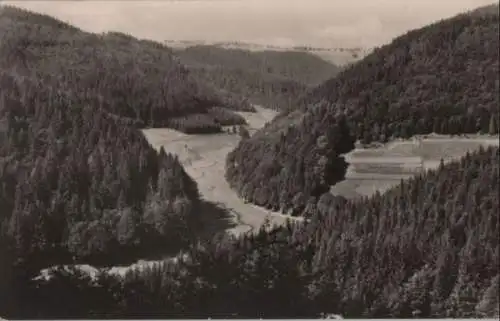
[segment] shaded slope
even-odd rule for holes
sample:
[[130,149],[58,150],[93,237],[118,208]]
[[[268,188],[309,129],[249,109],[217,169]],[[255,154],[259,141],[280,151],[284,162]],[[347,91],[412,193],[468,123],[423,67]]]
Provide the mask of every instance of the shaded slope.
[[15,72],[24,76],[42,79],[46,85],[52,85],[62,80],[66,90],[77,91],[79,95],[92,97],[95,105],[107,101],[107,111],[120,116],[131,118],[146,126],[168,126],[187,132],[215,132],[220,130],[220,123],[228,121],[233,124],[239,124],[243,122],[242,118],[224,109],[212,113],[211,107],[224,106],[238,109],[238,104],[232,104],[224,97],[209,88],[190,74],[188,70],[179,62],[169,49],[158,43],[145,40],[138,40],[130,36],[119,33],[109,33],[100,35],[87,33],[50,17],[11,7],[2,6],[0,13],[0,31],[1,35],[0,50],[2,57],[1,68]]
[[79,261],[107,264],[132,261],[139,255],[143,257],[156,252],[169,252],[187,244],[193,235],[178,232],[193,230],[199,214],[199,197],[197,187],[175,157],[162,151],[159,155],[154,151],[136,128],[106,112],[106,101],[101,107],[88,106],[86,101],[58,89],[52,89],[30,79],[0,72],[1,87],[0,92],[0,144],[0,223],[2,230],[12,241],[16,257],[33,269],[61,263]]
[[[245,198],[255,203],[273,208],[293,208],[300,213],[308,200],[312,203],[328,187],[343,177],[344,167],[338,155],[353,148],[353,139],[360,139],[365,143],[373,141],[386,141],[394,137],[405,137],[433,132],[445,134],[474,133],[498,133],[499,97],[499,39],[499,14],[473,15],[467,14],[448,19],[408,33],[396,39],[392,43],[377,49],[367,57],[311,91],[303,97],[299,109],[280,116],[249,139],[245,140],[228,156],[226,177],[231,185]],[[334,134],[336,125],[343,118],[347,124],[341,134]]]
[[339,67],[329,63],[311,54],[291,51],[287,52],[269,51],[255,52],[237,49],[228,49],[206,45],[204,46],[196,46],[176,51],[182,62],[186,64],[194,74],[219,88],[237,95],[248,98],[252,103],[279,110],[288,109],[296,97],[301,95],[312,85],[316,85],[338,73]]

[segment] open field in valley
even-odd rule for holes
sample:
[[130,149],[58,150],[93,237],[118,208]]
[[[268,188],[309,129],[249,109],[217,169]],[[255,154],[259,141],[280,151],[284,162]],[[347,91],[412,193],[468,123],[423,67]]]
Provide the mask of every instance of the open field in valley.
[[[171,129],[161,128],[143,129],[145,136],[152,146],[158,149],[163,146],[166,151],[177,155],[188,173],[197,183],[201,194],[204,199],[226,209],[232,214],[234,227],[229,228],[229,232],[238,234],[257,229],[269,218],[271,224],[284,224],[287,218],[298,219],[264,209],[245,202],[230,188],[224,177],[226,155],[236,147],[240,138],[236,135],[224,133],[209,135],[187,135]],[[252,133],[263,126],[275,116],[277,112],[256,106],[257,113],[239,112],[248,122],[248,131]]]
[[357,148],[344,156],[349,165],[345,180],[331,187],[331,193],[349,198],[373,195],[376,191],[383,192],[398,184],[402,179],[406,179],[423,171],[438,168],[441,158],[446,163],[458,159],[467,153],[479,149],[480,146],[499,145],[499,136],[473,135],[455,137],[432,134],[428,135],[415,137],[409,140],[396,140],[381,147],[371,148]]

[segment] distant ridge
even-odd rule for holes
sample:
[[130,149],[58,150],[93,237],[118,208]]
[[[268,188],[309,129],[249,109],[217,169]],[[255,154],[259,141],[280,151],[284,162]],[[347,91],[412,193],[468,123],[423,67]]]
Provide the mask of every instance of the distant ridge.
[[202,40],[165,40],[164,43],[168,46],[174,48],[185,48],[203,45],[208,45],[215,46],[227,49],[240,49],[254,51],[292,51],[305,52],[317,55],[324,59],[337,65],[345,65],[356,61],[362,58],[371,52],[372,48],[367,48],[355,47],[351,48],[335,47],[316,47],[305,45],[298,45],[289,47],[285,46],[280,46],[269,44],[260,44],[248,42],[231,41],[225,42],[213,42]]
[[314,54],[304,51],[288,51],[266,50],[260,51],[237,48],[226,48],[214,45],[196,45],[183,48],[178,47],[172,50],[197,78],[214,85],[220,91],[229,92],[237,96],[247,99],[254,104],[277,110],[289,109],[295,98],[301,96],[309,89],[336,75],[342,68]]
[[287,46],[280,46],[268,44],[259,44],[255,43],[234,41],[220,42],[213,42],[201,40],[165,40],[165,44],[173,46],[192,46],[203,45],[226,46],[232,46],[242,48],[266,49],[285,50],[304,50],[315,51],[313,50],[321,51],[340,51],[359,52],[366,51],[366,48],[358,47],[347,48],[339,47],[318,47],[305,45]]

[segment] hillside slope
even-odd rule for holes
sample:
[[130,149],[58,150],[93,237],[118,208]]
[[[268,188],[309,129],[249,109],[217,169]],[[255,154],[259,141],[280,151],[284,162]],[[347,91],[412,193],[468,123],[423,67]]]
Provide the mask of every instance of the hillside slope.
[[423,174],[396,187],[384,194],[360,201],[342,201],[326,194],[320,201],[309,224],[283,227],[234,240],[223,239],[192,249],[189,258],[177,264],[160,265],[140,273],[129,273],[123,280],[105,276],[93,283],[88,278],[70,273],[62,273],[46,283],[25,289],[32,299],[18,311],[17,317],[31,318],[34,314],[46,318],[103,318],[127,318],[139,316],[146,318],[215,318],[317,318],[324,312],[352,318],[457,318],[498,317],[499,288],[499,235],[498,208],[499,148],[490,148],[465,156],[460,160]]
[[241,109],[239,102],[230,102],[227,97],[213,90],[191,75],[172,53],[172,51],[161,44],[145,40],[139,40],[124,34],[113,32],[98,35],[85,32],[45,15],[38,14],[8,6],[2,6],[0,10],[0,32],[1,36],[0,53],[3,59],[0,63],[1,68],[28,77],[34,77],[42,80],[46,85],[65,84],[65,90],[74,91],[84,97],[93,97],[95,105],[107,101],[107,112],[136,120],[140,125],[153,126],[167,126],[186,132],[220,132],[220,125],[244,123],[242,118],[224,108]]
[[47,88],[39,82],[0,71],[0,187],[0,233],[4,233],[12,240],[17,258],[33,269],[68,262],[80,261],[101,264],[124,262],[159,252],[177,250],[191,237],[189,233],[179,233],[184,229],[191,230],[199,212],[199,197],[196,184],[186,173],[177,159],[163,151],[158,155],[134,126],[106,112],[106,101],[101,107],[89,106],[88,102],[58,89]]
[[[159,87],[143,87],[140,67],[148,68],[153,82],[161,71],[145,61],[135,69],[129,68],[118,59],[134,60],[127,46],[137,46],[135,51],[146,50],[154,44],[142,46],[134,40],[119,50],[112,41],[101,41],[99,36],[89,35],[49,17],[2,6],[0,16],[1,44],[0,69],[0,235],[12,256],[8,263],[27,273],[37,273],[42,268],[58,264],[81,262],[102,265],[128,263],[144,258],[176,252],[198,238],[202,213],[206,213],[195,182],[187,174],[177,158],[161,149],[157,154],[137,128],[141,125],[136,116],[127,114],[127,105],[139,114],[156,105],[147,106],[147,99],[160,99]],[[169,121],[172,113],[184,113],[181,98],[197,100],[197,96],[193,96],[188,82],[175,82],[177,86],[172,96],[165,97],[172,102],[157,105],[156,111],[165,115],[159,122]],[[172,61],[171,70],[181,70],[167,50],[160,46],[157,53]],[[13,41],[25,43],[18,55],[14,55]],[[202,123],[190,123],[198,130],[211,125]],[[188,111],[199,112],[198,107],[187,105]],[[88,38],[96,40],[84,46],[81,42]],[[88,60],[76,64],[85,52]],[[177,95],[177,89],[190,94]]]
[[240,96],[246,97],[250,102],[270,108],[281,110],[289,108],[296,97],[302,95],[308,88],[336,75],[340,68],[308,53],[291,51],[287,52],[269,51],[255,52],[238,49],[227,49],[215,46],[201,45],[175,51],[183,63],[187,65],[194,74],[208,83],[212,83],[216,87]]
[[226,177],[233,188],[249,201],[275,209],[292,210],[298,213],[302,212],[308,204],[314,204],[319,196],[343,177],[345,165],[339,155],[353,148],[353,140],[360,139],[365,143],[434,132],[444,134],[475,133],[498,133],[499,102],[499,18],[498,13],[479,14],[463,14],[407,33],[387,45],[377,49],[365,58],[309,92],[302,100],[299,108],[280,116],[249,139],[245,140],[228,156]]
[[268,50],[262,51],[253,51],[238,49],[227,49],[215,46],[206,45],[204,46],[199,46],[189,47],[183,50],[174,50],[186,63],[196,64],[219,65],[231,69],[240,68],[244,70],[250,70],[257,71],[294,79],[305,84],[316,85],[332,77],[340,68],[327,62],[313,55],[302,52],[294,51],[284,51],[284,52]]

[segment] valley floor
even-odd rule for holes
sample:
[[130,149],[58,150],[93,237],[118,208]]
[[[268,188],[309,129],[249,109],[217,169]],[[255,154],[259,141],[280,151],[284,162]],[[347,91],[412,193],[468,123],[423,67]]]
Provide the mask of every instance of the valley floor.
[[[344,156],[349,165],[345,180],[331,187],[331,193],[349,198],[373,195],[376,191],[383,192],[396,185],[401,181],[426,170],[439,167],[441,157],[446,162],[459,158],[469,151],[477,150],[480,146],[499,145],[498,137],[487,136],[457,137],[429,135],[422,137],[416,137],[411,140],[398,140],[377,148],[357,148]],[[224,176],[226,155],[236,147],[240,138],[238,135],[224,133],[208,135],[187,135],[171,129],[163,128],[143,129],[144,136],[152,146],[157,149],[164,147],[165,151],[177,155],[189,175],[197,182],[200,193],[203,199],[227,210],[231,215],[231,224],[227,231],[236,235],[257,230],[268,220],[270,224],[284,224],[288,219],[299,220],[303,218],[294,217],[271,211],[246,202],[231,189]],[[247,119],[249,132],[252,133],[276,116],[276,112],[256,106],[257,113],[239,112]],[[149,266],[159,261],[140,261],[130,266],[114,267],[108,273],[124,275],[130,268]],[[87,265],[83,265],[79,268],[93,275],[97,270]]]
[[331,187],[331,193],[349,198],[354,198],[373,195],[377,191],[381,193],[397,185],[403,179],[407,179],[421,172],[438,168],[441,159],[446,163],[464,156],[468,152],[476,151],[480,146],[499,145],[499,136],[473,135],[450,137],[452,136],[431,134],[431,135],[418,136],[408,140],[397,140],[376,148],[357,148],[344,156],[349,165],[346,175],[346,179]]
[[[267,210],[245,202],[230,187],[224,177],[226,155],[236,147],[240,138],[236,135],[227,134],[199,135],[186,135],[171,129],[161,128],[143,129],[144,135],[152,146],[157,149],[163,146],[165,150],[178,156],[188,174],[197,182],[200,193],[205,200],[216,204],[228,210],[233,216],[235,226],[227,231],[236,234],[259,229],[268,218],[272,224],[284,224],[288,218],[298,220],[300,219]],[[257,113],[238,112],[247,120],[250,134],[262,127],[276,115],[275,111],[256,106]]]

